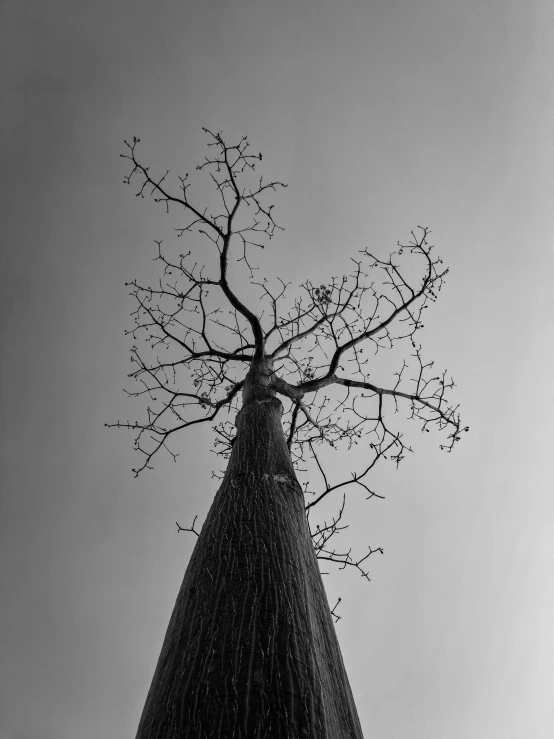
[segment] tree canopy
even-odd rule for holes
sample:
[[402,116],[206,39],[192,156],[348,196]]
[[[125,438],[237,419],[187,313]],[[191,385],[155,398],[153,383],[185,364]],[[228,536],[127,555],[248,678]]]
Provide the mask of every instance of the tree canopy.
[[[234,422],[249,373],[255,372],[258,383],[280,398],[284,406],[283,425],[295,469],[312,459],[321,477],[319,490],[312,479],[303,486],[313,496],[306,504],[307,513],[332,492],[354,484],[362,487],[369,497],[380,495],[368,485],[368,475],[382,457],[398,465],[412,449],[391,419],[402,405],[425,433],[434,425],[442,432],[441,449],[450,452],[464,430],[457,407],[448,397],[455,384],[445,371],[436,373],[433,362],[425,360],[416,336],[423,325],[424,312],[437,298],[448,272],[429,241],[430,229],[419,226],[409,240],[383,258],[366,248],[350,261],[350,272],[317,285],[306,279],[291,297],[291,285],[278,278],[258,277],[252,253],[265,247],[283,230],[275,218],[271,196],[286,184],[257,175],[263,154],[253,152],[246,136],[231,145],[221,134],[206,130],[208,154],[196,170],[207,177],[212,189],[206,205],[195,202],[190,175],[179,176],[173,189],[168,183],[169,170],[158,176],[139,159],[139,138],[124,142],[130,170],[124,181],[136,187],[136,197],[149,196],[184,220],[175,230],[177,237],[188,241],[188,251],[170,256],[161,241],[155,242],[161,270],[156,284],[128,283],[135,302],[134,325],[127,333],[142,346],[131,346],[132,379],[138,387],[127,392],[134,397],[147,396],[146,414],[142,420],[108,424],[135,431],[135,448],[143,460],[134,470],[136,475],[152,467],[154,458],[163,449],[176,459],[175,434],[201,423],[211,423],[215,430],[215,449],[227,459],[234,439]],[[360,443],[367,449],[365,464],[338,482],[331,482],[325,470],[323,450]],[[374,550],[358,561],[329,547],[329,539],[340,530],[345,497],[339,512],[329,525],[318,526],[312,534],[318,557],[355,566],[367,575],[360,565]],[[372,378],[374,356],[403,343],[407,351],[388,385],[376,384]],[[237,261],[244,271],[239,281],[230,279],[230,265]],[[242,297],[246,291],[255,299]]]

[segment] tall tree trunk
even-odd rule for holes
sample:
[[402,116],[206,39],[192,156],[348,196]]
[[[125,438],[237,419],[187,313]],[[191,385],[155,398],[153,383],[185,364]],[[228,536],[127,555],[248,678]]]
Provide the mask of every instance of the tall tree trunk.
[[198,539],[180,589],[138,729],[138,739],[363,739],[360,725],[305,516],[303,495],[292,465],[281,422],[282,405],[272,392],[257,383],[247,383],[243,407],[237,418],[237,432],[228,467]]

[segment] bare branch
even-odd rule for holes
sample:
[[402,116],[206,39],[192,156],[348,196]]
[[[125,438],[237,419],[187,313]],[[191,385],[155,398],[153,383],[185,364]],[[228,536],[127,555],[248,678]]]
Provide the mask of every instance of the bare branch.
[[330,523],[324,522],[323,526],[318,525],[315,531],[311,532],[317,559],[332,562],[339,565],[341,570],[347,567],[353,567],[358,570],[365,579],[369,581],[369,572],[361,566],[367,561],[369,557],[377,552],[383,554],[383,548],[374,548],[368,547],[368,553],[356,560],[351,555],[351,549],[344,552],[338,552],[335,548],[331,549],[328,545],[330,540],[348,527],[347,525],[339,525],[343,515],[345,506],[345,498],[344,494],[341,507],[336,517],[332,519]]

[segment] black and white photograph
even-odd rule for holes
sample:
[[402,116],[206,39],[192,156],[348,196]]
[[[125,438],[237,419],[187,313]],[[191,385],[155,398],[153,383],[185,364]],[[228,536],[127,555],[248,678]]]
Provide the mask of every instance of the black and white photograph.
[[4,0],[0,3],[2,218],[0,258],[0,739],[551,739],[554,727],[554,4],[548,0]]

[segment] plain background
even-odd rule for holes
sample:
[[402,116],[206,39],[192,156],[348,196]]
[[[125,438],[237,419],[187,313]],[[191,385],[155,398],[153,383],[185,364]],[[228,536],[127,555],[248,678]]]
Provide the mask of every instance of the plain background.
[[264,155],[264,172],[290,184],[278,203],[278,218],[287,229],[260,262],[269,275],[319,282],[348,270],[348,259],[367,245],[384,256],[418,224],[427,225],[451,275],[420,336],[427,356],[456,377],[456,400],[471,430],[451,456],[439,452],[439,434],[420,434],[417,424],[405,427],[416,450],[398,471],[384,465],[373,479],[386,501],[351,499],[349,541],[358,551],[370,543],[386,552],[372,561],[370,585],[349,572],[326,576],[330,602],[342,596],[338,633],[366,739],[548,739],[554,729],[554,638],[552,434],[554,171],[553,125],[554,11],[549,0],[442,0],[157,1],[4,0],[1,7],[2,297],[1,700],[1,739],[126,739],[134,735],[170,613],[194,542],[174,526],[204,519],[216,488],[210,433],[181,435],[178,463],[159,457],[155,471],[133,479],[132,436],[102,424],[140,415],[140,403],[128,403],[122,391],[130,366],[125,332],[133,306],[123,282],[154,275],[152,240],[171,237],[173,225],[152,202],[138,201],[123,184],[123,138],[141,136],[145,159],[160,171],[188,172],[204,157],[202,126],[249,138]]

